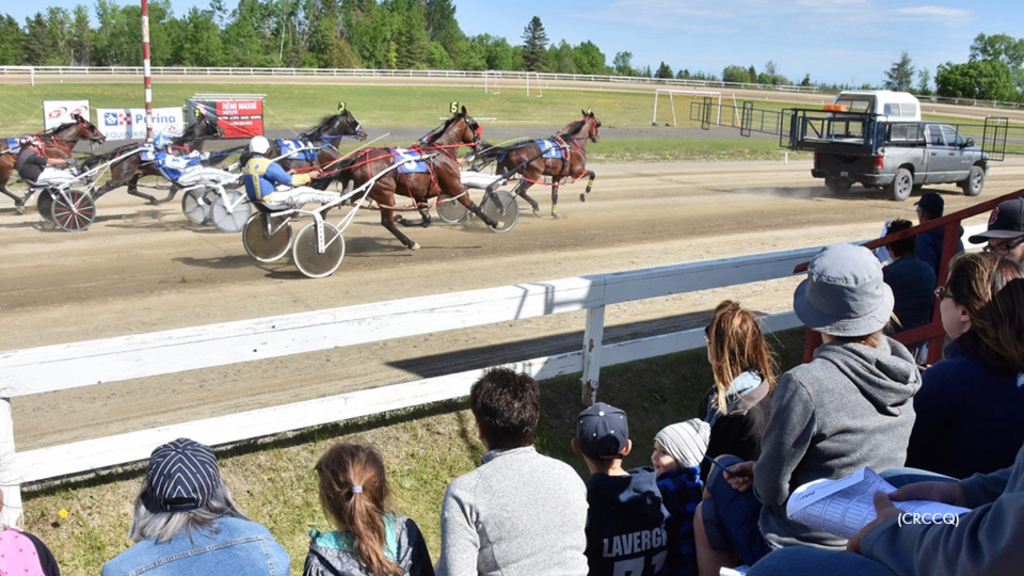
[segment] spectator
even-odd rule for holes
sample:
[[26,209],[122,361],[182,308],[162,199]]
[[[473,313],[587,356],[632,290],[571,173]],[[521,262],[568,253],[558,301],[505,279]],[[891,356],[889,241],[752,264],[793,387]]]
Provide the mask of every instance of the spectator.
[[589,507],[586,526],[586,554],[589,566],[589,576],[614,576],[628,573],[632,576],[654,576],[661,573],[666,561],[668,539],[665,525],[668,515],[656,482],[656,474],[652,468],[623,469],[621,460],[631,452],[626,414],[621,409],[599,402],[580,413],[577,419],[576,436],[572,442],[573,450],[583,457],[591,474],[586,482]]
[[[933,273],[937,276],[940,270],[942,249],[944,241],[945,227],[940,227],[918,235],[916,241],[916,254],[921,261],[927,264],[933,269]],[[940,195],[934,192],[925,192],[915,204],[919,224],[924,224],[942,217],[944,210],[944,200]],[[958,240],[957,253],[961,253],[964,249],[962,241]],[[961,227],[961,236],[963,231]]]
[[436,571],[442,576],[498,575],[509,576],[585,576],[588,572],[586,549],[587,492],[584,483],[569,465],[537,453],[533,446],[540,410],[540,390],[533,379],[505,368],[491,369],[471,387],[470,408],[474,415],[480,440],[488,450],[479,468],[454,480],[449,486],[442,504],[441,523],[442,548]]
[[917,416],[907,453],[907,466],[924,469],[960,479],[976,473],[989,473],[1010,466],[1024,441],[1024,375],[1024,270],[1016,263],[993,254],[976,253],[962,255],[953,261],[946,285],[938,290],[943,327],[953,342],[945,349],[945,359],[924,372],[922,387],[913,401]]
[[102,576],[170,576],[200,574],[251,576],[289,574],[289,555],[274,539],[266,528],[246,518],[238,509],[221,477],[216,458],[211,448],[188,439],[181,438],[158,447],[152,452],[143,486],[135,502],[135,510],[128,536],[137,544],[103,565]]
[[988,243],[984,251],[990,251],[1019,264],[1024,264],[1024,199],[1016,198],[1001,203],[994,209],[990,217],[987,231],[970,237],[969,242],[973,244]]
[[671,425],[661,430],[655,437],[652,462],[658,475],[657,484],[670,517],[666,525],[669,542],[668,556],[664,576],[689,576],[697,573],[696,555],[693,531],[693,519],[696,507],[702,499],[703,483],[700,478],[700,466],[706,451],[710,434],[710,426],[701,419],[693,419]]
[[[698,415],[712,426],[706,454],[713,459],[726,453],[746,460],[756,460],[760,455],[762,438],[771,409],[771,393],[777,378],[775,361],[768,348],[759,325],[752,313],[736,302],[726,300],[718,305],[709,324],[705,329],[705,338],[715,383],[698,408]],[[710,467],[710,460],[701,463],[702,477],[706,483]]]
[[[894,261],[883,268],[883,278],[892,290],[894,298],[894,314],[900,326],[892,332],[896,333],[930,324],[934,306],[933,293],[937,284],[935,271],[927,264],[918,259],[915,253],[915,239],[911,237],[892,243],[889,248]],[[892,234],[912,227],[912,222],[905,220],[895,220],[889,224],[888,233]]]
[[[811,261],[807,276],[794,293],[794,310],[805,326],[822,334],[823,342],[810,363],[795,367],[780,378],[773,396],[772,411],[762,442],[762,452],[755,464],[732,457],[719,458],[727,473],[714,466],[707,482],[710,495],[698,509],[695,533],[701,574],[718,574],[720,566],[754,563],[773,549],[798,544],[841,549],[846,540],[789,520],[784,507],[792,490],[805,483],[824,478],[839,479],[865,466],[883,470],[903,465],[914,418],[912,397],[920,386],[920,373],[906,348],[881,333],[890,319],[893,303],[892,291],[882,280],[881,266],[868,249],[843,243],[827,247]],[[712,501],[714,514],[703,515],[703,505]]]
[[319,477],[319,496],[322,509],[337,531],[322,533],[313,529],[303,572],[304,576],[433,576],[434,572],[426,545],[418,527],[411,519],[388,510],[390,492],[382,459],[374,447],[358,444],[336,444],[322,456],[315,468]]
[[[6,575],[49,576],[60,576],[60,570],[51,552],[41,540],[32,534],[12,528],[7,528],[0,532],[0,574]],[[3,507],[3,493],[0,491],[0,511]]]

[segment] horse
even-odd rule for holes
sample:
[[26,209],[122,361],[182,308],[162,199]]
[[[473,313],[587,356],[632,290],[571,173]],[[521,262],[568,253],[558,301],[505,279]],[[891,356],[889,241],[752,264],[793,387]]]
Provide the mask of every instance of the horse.
[[583,111],[583,116],[558,132],[548,140],[527,140],[504,146],[493,146],[478,152],[473,160],[475,165],[485,165],[493,161],[497,162],[497,173],[504,176],[519,175],[521,179],[513,191],[527,201],[531,206],[535,215],[539,216],[539,204],[526,193],[533,184],[542,183],[541,176],[551,176],[552,203],[551,213],[554,218],[562,218],[557,210],[558,189],[563,179],[570,177],[575,181],[585,176],[589,177],[585,193],[580,193],[580,201],[585,202],[592,189],[596,174],[586,168],[586,144],[588,139],[597,143],[601,124],[592,111]]
[[[105,140],[105,136],[92,124],[88,120],[77,114],[72,114],[73,121],[36,133],[43,143],[48,157],[66,159],[71,158],[73,149],[80,140],[88,140],[102,144]],[[25,209],[25,203],[32,194],[31,190],[21,197],[13,193],[7,188],[7,184],[13,174],[17,155],[17,148],[10,148],[8,140],[0,140],[0,192],[11,198],[15,201],[15,208],[18,213],[23,213]]]
[[[339,140],[346,136],[352,136],[361,141],[366,140],[367,134],[349,110],[345,109],[336,114],[323,117],[317,125],[301,134],[295,140],[271,140],[271,145],[266,154],[267,158],[273,158],[288,171],[333,165],[341,156],[332,140]],[[278,157],[285,155],[278,142],[284,142],[296,149],[304,147],[315,149],[294,152],[283,158]],[[240,165],[244,166],[252,156],[247,150],[241,154]]]
[[[396,194],[411,197],[423,219],[418,222],[400,221],[406,226],[430,226],[428,199],[445,194],[456,199],[489,226],[500,229],[500,224],[484,214],[465,192],[461,179],[457,148],[464,145],[479,145],[481,128],[463,107],[440,127],[423,137],[410,151],[413,156],[437,154],[432,158],[421,161],[425,166],[425,172],[403,173],[396,169],[388,172],[374,183],[367,195],[380,207],[382,225],[410,250],[418,250],[420,246],[408,238],[395,226]],[[400,153],[390,148],[368,148],[341,163],[333,174],[314,182],[314,186],[323,189],[331,180],[348,181],[357,187],[365,184],[376,175],[397,163],[409,164],[407,159],[398,157]]]
[[[161,200],[138,190],[138,180],[144,176],[162,176],[152,161],[143,160],[138,143],[130,143],[119,147],[109,153],[90,157],[82,164],[85,170],[118,157],[122,158],[109,166],[110,177],[104,185],[96,189],[92,195],[94,200],[115,189],[128,185],[128,194],[145,199],[147,204],[158,205],[173,199],[178,190],[177,186],[172,184],[169,195]],[[202,151],[206,139],[223,137],[224,131],[215,122],[204,115],[199,115],[196,122],[192,124],[179,136],[171,139],[171,146],[189,151]]]

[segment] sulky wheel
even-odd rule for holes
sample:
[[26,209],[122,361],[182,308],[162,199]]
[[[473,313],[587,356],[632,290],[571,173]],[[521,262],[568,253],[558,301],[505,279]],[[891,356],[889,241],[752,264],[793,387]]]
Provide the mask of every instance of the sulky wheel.
[[51,211],[53,221],[61,228],[67,231],[83,231],[89,228],[96,216],[95,204],[92,198],[88,193],[78,190],[68,190],[54,195]]
[[330,275],[339,267],[345,252],[344,240],[339,229],[329,222],[322,222],[323,250],[320,250],[316,222],[311,222],[301,229],[296,236],[293,248],[293,258],[297,267],[305,276],[313,278],[322,278]]
[[241,231],[252,212],[252,207],[243,193],[237,190],[226,190],[222,194],[218,194],[211,205],[210,218],[214,225],[223,232],[234,233]]
[[488,227],[493,231],[499,233],[507,232],[512,229],[518,220],[519,213],[519,209],[515,194],[502,190],[498,190],[486,194],[480,205],[481,211],[490,218],[504,225],[500,228]]
[[262,212],[258,212],[249,217],[243,229],[243,244],[248,254],[257,261],[267,263],[276,261],[285,255],[291,246],[292,236],[292,229],[288,217],[274,217]]
[[461,222],[466,219],[469,212],[466,207],[446,194],[441,194],[436,205],[436,209],[438,216],[442,221],[453,224]]
[[181,205],[183,214],[192,223],[201,225],[210,222],[210,201],[213,198],[207,198],[206,194],[209,189],[193,189],[188,191],[183,195]]
[[53,198],[53,194],[57,193],[54,189],[51,194],[51,189],[38,191],[37,202],[37,210],[40,215],[45,220],[52,223],[54,222],[52,212]]

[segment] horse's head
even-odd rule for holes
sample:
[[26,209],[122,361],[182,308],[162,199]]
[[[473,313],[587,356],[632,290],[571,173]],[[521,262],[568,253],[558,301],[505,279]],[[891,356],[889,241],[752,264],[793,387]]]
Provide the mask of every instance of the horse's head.
[[100,144],[104,143],[106,139],[104,134],[86,118],[74,112],[71,117],[74,121],[74,125],[73,130],[66,140],[81,139],[91,140]]
[[218,124],[218,123],[212,120],[205,114],[201,114],[194,125],[196,132],[196,137],[201,138],[211,138],[218,139],[224,136],[224,130]]
[[461,110],[457,112],[439,128],[420,139],[420,143],[427,145],[444,146],[459,144],[467,144],[475,147],[479,145],[481,141],[482,129],[479,125],[467,112],[466,108],[462,105]]
[[348,136],[353,136],[360,140],[366,140],[367,134],[362,128],[360,124],[354,117],[349,110],[345,109],[337,114],[330,116],[324,117],[316,127],[305,134],[308,137],[312,139]]
[[583,115],[582,119],[583,124],[576,136],[581,139],[589,138],[593,142],[597,143],[599,136],[599,130],[601,126],[601,122],[596,118],[592,110],[582,111]]

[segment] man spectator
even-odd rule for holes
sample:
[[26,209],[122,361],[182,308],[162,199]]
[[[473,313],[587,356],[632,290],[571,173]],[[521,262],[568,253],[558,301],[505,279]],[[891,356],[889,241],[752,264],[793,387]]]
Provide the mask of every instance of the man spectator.
[[[940,268],[945,229],[943,226],[917,235],[915,251],[919,260],[929,265],[937,277]],[[940,195],[934,192],[925,192],[915,204],[919,224],[924,224],[942,217],[944,210],[944,200]],[[964,252],[963,243],[958,238],[957,253]]]
[[987,231],[983,233],[971,236],[968,240],[973,244],[988,243],[984,250],[997,253],[1003,257],[1024,265],[1024,199],[1016,198],[1000,203],[991,214]]
[[[882,269],[884,282],[889,285],[893,293],[895,302],[893,311],[899,323],[895,333],[926,325],[931,321],[934,304],[934,290],[937,284],[935,271],[927,264],[921,261],[915,254],[915,238],[911,237],[891,243],[889,251],[894,261]],[[889,224],[888,233],[892,234],[913,227],[909,220],[895,220]]]
[[182,438],[158,447],[152,452],[142,489],[137,497],[129,536],[136,544],[102,566],[102,576],[172,576],[198,574],[230,576],[267,576],[289,574],[289,555],[265,527],[246,518],[238,509],[221,477],[216,457],[210,447]]
[[530,377],[506,368],[488,370],[470,389],[470,408],[474,415],[480,440],[488,450],[479,468],[454,480],[449,486],[442,505],[441,522],[442,547],[436,570],[437,576],[587,576],[588,570],[586,550],[587,489],[573,468],[563,462],[538,454],[533,445],[540,412],[540,395],[537,383]]

